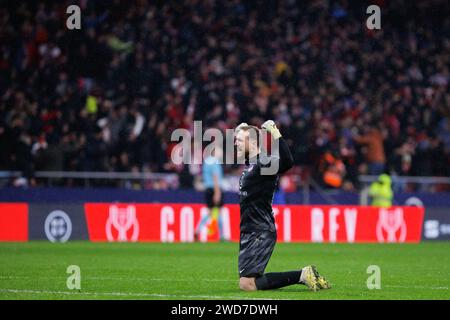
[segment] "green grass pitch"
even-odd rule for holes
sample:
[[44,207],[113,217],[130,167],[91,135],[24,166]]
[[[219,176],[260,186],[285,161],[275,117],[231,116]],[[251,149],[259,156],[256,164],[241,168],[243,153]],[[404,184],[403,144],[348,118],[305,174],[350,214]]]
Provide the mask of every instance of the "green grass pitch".
[[[296,285],[277,290],[246,293],[238,289],[237,261],[238,243],[204,243],[176,244],[148,243],[107,243],[73,242],[62,244],[36,241],[25,243],[0,243],[0,299],[191,299],[292,299],[296,300],[311,299],[450,299],[450,243],[392,244],[277,244],[266,272],[295,270],[308,264],[316,264],[319,271],[329,279],[334,288],[311,293],[305,286]],[[81,290],[69,290],[66,285],[67,277],[66,269],[69,265],[78,265],[81,270]],[[381,289],[368,290],[367,285],[368,265],[378,265],[381,270]]]

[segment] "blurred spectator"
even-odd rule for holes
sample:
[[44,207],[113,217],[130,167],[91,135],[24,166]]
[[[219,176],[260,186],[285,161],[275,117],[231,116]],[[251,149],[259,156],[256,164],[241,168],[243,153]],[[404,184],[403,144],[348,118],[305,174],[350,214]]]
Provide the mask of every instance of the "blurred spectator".
[[380,130],[375,127],[368,128],[367,134],[361,136],[359,135],[352,137],[358,143],[367,146],[367,150],[365,152],[368,165],[369,175],[379,175],[384,172],[385,168],[385,164],[386,160],[384,151],[383,138]]
[[[183,177],[183,187],[190,187],[198,169],[191,166],[177,167],[170,164],[171,132],[176,128],[192,129],[193,120],[204,120],[204,127],[231,128],[243,121],[257,125],[270,118],[274,118],[291,146],[296,165],[315,176],[323,169],[318,165],[327,151],[334,150],[345,166],[341,187],[351,190],[358,187],[357,175],[366,173],[379,174],[450,176],[450,118],[449,61],[450,54],[448,0],[417,1],[380,1],[383,17],[381,30],[369,30],[365,28],[366,11],[369,1],[274,1],[270,0],[196,1],[81,1],[82,29],[70,31],[65,28],[66,8],[72,1],[8,3],[0,9],[0,170],[20,170],[32,185],[34,170],[132,170],[142,172],[177,172]],[[379,128],[360,135],[355,134],[373,125]],[[129,159],[121,164],[123,153]],[[164,188],[162,181],[154,188]]]
[[321,180],[326,188],[339,188],[342,186],[345,173],[345,166],[341,159],[330,152],[326,152],[323,157],[319,166],[321,174]]
[[392,206],[393,194],[391,183],[391,178],[388,174],[383,174],[379,176],[377,181],[373,182],[370,186],[369,191],[369,195],[371,198],[371,205],[378,207],[388,208]]

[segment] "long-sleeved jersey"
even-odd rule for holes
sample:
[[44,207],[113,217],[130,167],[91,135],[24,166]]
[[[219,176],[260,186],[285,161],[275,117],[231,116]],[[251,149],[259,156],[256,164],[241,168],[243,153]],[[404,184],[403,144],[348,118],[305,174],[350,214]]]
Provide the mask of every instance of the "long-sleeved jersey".
[[[279,150],[278,155],[276,154],[269,156],[265,153],[261,153],[257,156],[248,160],[248,164],[242,173],[239,183],[240,207],[240,226],[241,232],[246,232],[260,230],[266,230],[275,231],[275,225],[272,207],[273,196],[277,186],[279,175],[290,169],[293,165],[293,159],[286,141],[282,137],[278,139],[279,145]],[[269,171],[269,167],[274,167],[278,169],[273,174],[265,174],[264,170]]]

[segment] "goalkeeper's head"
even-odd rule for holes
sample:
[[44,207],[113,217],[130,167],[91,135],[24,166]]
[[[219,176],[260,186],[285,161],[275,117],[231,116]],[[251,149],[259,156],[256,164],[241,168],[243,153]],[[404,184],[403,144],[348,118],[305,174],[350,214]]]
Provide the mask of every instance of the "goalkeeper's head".
[[259,144],[259,135],[260,133],[258,128],[254,126],[250,125],[246,123],[242,123],[236,127],[235,132],[235,145],[237,149],[237,155],[238,159],[248,159],[257,155],[260,151]]

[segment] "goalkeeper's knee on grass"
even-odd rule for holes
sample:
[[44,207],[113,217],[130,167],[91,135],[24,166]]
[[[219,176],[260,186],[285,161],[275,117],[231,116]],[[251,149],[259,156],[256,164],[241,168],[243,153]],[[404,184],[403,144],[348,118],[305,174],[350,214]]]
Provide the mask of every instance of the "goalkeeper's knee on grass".
[[256,278],[252,278],[242,277],[240,279],[239,286],[241,290],[246,291],[266,290],[275,289],[295,284],[299,284],[300,282],[301,271],[290,271],[288,272],[283,272],[267,273],[261,276]]

